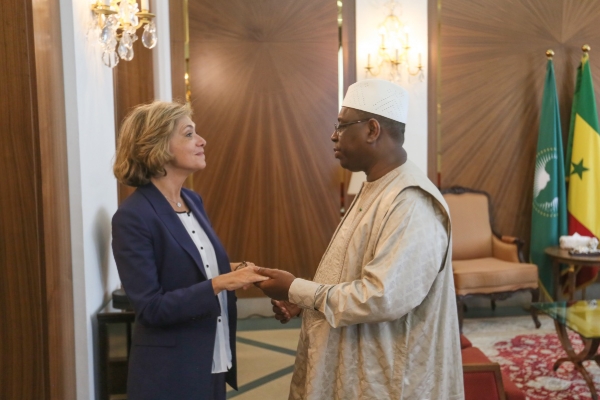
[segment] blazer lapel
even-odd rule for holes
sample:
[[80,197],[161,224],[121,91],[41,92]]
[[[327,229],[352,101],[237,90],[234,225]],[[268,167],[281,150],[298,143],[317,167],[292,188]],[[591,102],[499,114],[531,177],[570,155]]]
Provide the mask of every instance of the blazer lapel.
[[142,189],[142,194],[149,200],[159,217],[175,239],[193,259],[203,276],[208,279],[205,271],[203,267],[203,263],[198,250],[196,246],[183,225],[183,224],[169,203],[159,190],[151,183],[138,188],[138,190]]

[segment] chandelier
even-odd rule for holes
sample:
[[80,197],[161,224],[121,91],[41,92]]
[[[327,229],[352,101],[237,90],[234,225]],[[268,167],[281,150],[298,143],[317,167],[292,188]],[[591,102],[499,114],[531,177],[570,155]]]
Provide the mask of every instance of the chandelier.
[[401,21],[399,17],[393,13],[397,3],[393,0],[385,5],[390,9],[389,14],[378,27],[378,32],[381,38],[380,45],[372,60],[370,52],[367,56],[366,77],[373,76],[377,76],[384,71],[387,71],[388,79],[393,82],[400,83],[402,79],[403,69],[408,74],[409,80],[416,79],[421,82],[425,81],[424,68],[421,61],[421,53],[418,54],[418,63],[415,67],[410,65],[410,61],[412,54],[409,42],[409,27]]
[[151,49],[157,45],[156,27],[153,19],[155,15],[149,12],[148,0],[141,0],[141,13],[135,0],[98,0],[90,6],[94,14],[88,34],[98,38],[102,49],[102,60],[107,67],[114,68],[121,59],[128,61],[132,60],[134,56],[133,44],[138,38],[136,31],[143,26],[142,43],[146,48]]

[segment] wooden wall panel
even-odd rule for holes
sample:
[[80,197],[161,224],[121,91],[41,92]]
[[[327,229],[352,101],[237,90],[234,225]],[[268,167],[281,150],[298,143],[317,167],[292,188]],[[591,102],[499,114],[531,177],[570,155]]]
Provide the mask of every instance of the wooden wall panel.
[[[132,108],[140,104],[152,102],[154,98],[153,67],[152,54],[152,50],[145,48],[141,42],[141,30],[137,33],[140,39],[134,42],[134,58],[130,61],[121,60],[113,70],[114,91],[115,101],[115,122],[117,139],[122,121]],[[132,187],[118,183],[118,191],[119,203],[129,196],[136,189]]]
[[171,67],[172,95],[174,100],[180,102],[185,102],[185,91],[186,91],[184,75],[185,75],[185,24],[186,24],[184,10],[187,3],[182,0],[169,0],[170,37],[171,53]]
[[317,1],[265,0],[257,1],[231,0],[222,2],[204,1],[189,2],[190,31],[190,59],[192,98],[198,133],[207,139],[206,155],[207,169],[195,174],[194,187],[203,197],[210,217],[232,260],[249,260],[268,267],[284,269],[304,278],[311,278],[339,220],[339,191],[340,173],[337,160],[333,156],[330,137],[337,114],[337,59],[338,39],[336,2]]
[[440,64],[437,97],[429,101],[438,101],[442,111],[439,119],[441,134],[438,151],[441,161],[441,185],[445,188],[456,184],[488,191],[493,200],[498,230],[505,234],[517,235],[529,242],[534,162],[546,60],[545,51],[552,48],[556,53],[554,59],[561,112],[563,135],[567,136],[576,69],[581,57],[581,47],[585,42],[591,45],[591,63],[596,82],[596,97],[600,94],[600,32],[597,28],[597,22],[600,17],[600,3],[559,0],[486,0],[477,3],[467,0],[441,0],[441,24],[439,54]]
[[46,362],[45,328],[43,310],[44,288],[42,282],[39,201],[39,176],[40,170],[37,141],[35,97],[35,76],[31,3],[21,0],[10,0],[3,3],[3,9],[0,15],[0,50],[1,54],[0,75],[0,170],[5,171],[0,199],[0,265],[2,269],[0,283],[0,399],[45,399],[47,391],[44,370]]
[[[349,86],[357,81],[356,62],[356,4],[355,0],[343,0],[342,11],[341,42],[343,54],[343,94],[345,95]],[[344,199],[344,210],[345,212],[348,208],[356,195],[347,195],[347,189],[349,185],[352,174],[349,170],[344,169],[340,166],[339,168],[343,183],[343,192],[341,195]]]
[[343,84],[343,91],[344,95],[351,84],[355,83],[357,79],[356,64],[356,2],[352,0],[343,1],[342,10],[342,27],[341,38],[343,53],[343,65],[344,69]]
[[0,146],[0,167],[5,173],[0,199],[0,304],[0,399],[75,399],[75,389],[72,292],[64,98],[63,97],[59,5],[57,0],[8,0],[3,2],[3,11],[0,15]]
[[74,330],[73,291],[71,252],[70,219],[65,110],[63,70],[61,53],[60,8],[60,0],[34,0],[33,5],[33,16],[35,55],[39,145],[41,170],[39,176],[30,178],[41,179],[41,191],[38,198],[38,205],[41,209],[43,267],[45,282],[45,319],[47,326],[47,357],[48,363],[45,368],[48,382],[48,398],[58,400],[74,400],[76,396]]
[[439,150],[440,120],[438,113],[441,109],[440,105],[439,88],[441,81],[439,73],[441,66],[439,57],[440,49],[440,32],[441,28],[440,21],[441,15],[440,8],[442,0],[428,0],[428,45],[427,88],[428,104],[427,109],[428,115],[427,119],[428,127],[427,152],[427,175],[430,180],[439,187],[441,186],[440,177],[438,173],[438,164]]

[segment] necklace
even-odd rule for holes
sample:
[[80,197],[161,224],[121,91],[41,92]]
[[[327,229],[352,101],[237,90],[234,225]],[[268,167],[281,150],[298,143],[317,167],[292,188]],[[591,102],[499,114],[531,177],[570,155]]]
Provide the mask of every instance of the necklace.
[[[178,205],[176,206],[180,208],[182,207],[182,203],[181,202],[177,202],[173,201],[168,198],[167,199],[168,200],[174,204]],[[166,196],[164,197],[166,198]]]

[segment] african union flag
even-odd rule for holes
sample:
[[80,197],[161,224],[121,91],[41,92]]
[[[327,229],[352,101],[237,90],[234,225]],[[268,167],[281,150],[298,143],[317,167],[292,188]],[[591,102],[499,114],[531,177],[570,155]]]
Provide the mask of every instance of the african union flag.
[[546,247],[558,245],[559,237],[567,233],[567,211],[561,126],[557,92],[553,65],[553,61],[550,57],[547,62],[547,71],[542,100],[535,165],[532,212],[530,261],[538,266],[542,291],[547,298],[551,298],[550,294],[554,291],[553,284],[552,263],[550,259],[544,252]]
[[[582,235],[600,238],[600,135],[597,111],[588,53],[584,51],[578,73],[573,104],[571,127],[572,131],[569,135],[569,141],[571,148],[569,152],[570,156],[567,160],[569,166],[568,213],[569,234],[578,233]],[[594,281],[598,273],[599,268],[582,268],[577,277],[576,286],[580,288]]]

